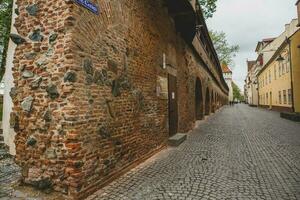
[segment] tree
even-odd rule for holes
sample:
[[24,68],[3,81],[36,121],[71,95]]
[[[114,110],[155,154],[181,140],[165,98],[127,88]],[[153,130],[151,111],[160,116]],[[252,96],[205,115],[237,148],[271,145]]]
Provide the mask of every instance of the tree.
[[239,50],[239,45],[230,45],[227,40],[226,38],[226,34],[224,32],[210,31],[210,36],[212,40],[217,53],[219,58],[220,62],[232,67],[234,66],[233,58],[237,55],[236,54]]
[[217,6],[216,5],[217,0],[198,0],[198,1],[202,8],[205,19],[211,18],[216,11]]
[[5,70],[6,59],[6,55],[8,47],[9,38],[11,21],[12,7],[13,1],[11,0],[0,0],[0,82],[1,80]]
[[244,99],[245,98],[241,95],[241,91],[239,87],[233,82],[232,81],[233,93],[233,99],[236,100],[243,101]]

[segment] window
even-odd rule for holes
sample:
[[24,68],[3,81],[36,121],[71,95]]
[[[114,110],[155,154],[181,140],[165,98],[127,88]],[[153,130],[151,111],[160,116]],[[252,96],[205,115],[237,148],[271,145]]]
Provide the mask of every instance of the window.
[[282,63],[281,61],[282,69],[282,74],[285,74],[285,61],[283,61]]
[[290,64],[289,57],[287,55],[286,66],[286,72],[289,73],[290,71]]
[[261,103],[261,95],[259,95],[259,100]]
[[290,88],[288,91],[288,104],[291,105],[292,105],[292,92]]
[[269,100],[268,93],[266,93],[266,105],[269,101],[267,100]]
[[287,97],[286,90],[283,90],[283,100],[284,102],[282,103],[287,104]]
[[283,104],[282,103],[281,91],[279,91],[279,104]]
[[278,65],[279,77],[280,77],[282,73],[281,70],[281,64]]
[[271,83],[271,70],[269,70],[269,83]]

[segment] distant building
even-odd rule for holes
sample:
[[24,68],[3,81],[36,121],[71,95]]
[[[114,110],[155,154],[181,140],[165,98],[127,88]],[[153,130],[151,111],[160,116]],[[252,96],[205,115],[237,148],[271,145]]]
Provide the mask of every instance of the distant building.
[[248,71],[247,76],[245,82],[245,93],[246,103],[250,104],[248,105],[254,105],[256,101],[256,100],[255,96],[257,92],[256,93],[257,87],[256,77],[254,73],[254,72],[256,68],[254,66],[256,65],[256,61],[247,61],[247,67]]
[[235,99],[233,99],[233,94],[232,79],[232,72],[229,67],[225,64],[222,64],[222,68],[223,76],[229,88],[228,101],[231,102]]

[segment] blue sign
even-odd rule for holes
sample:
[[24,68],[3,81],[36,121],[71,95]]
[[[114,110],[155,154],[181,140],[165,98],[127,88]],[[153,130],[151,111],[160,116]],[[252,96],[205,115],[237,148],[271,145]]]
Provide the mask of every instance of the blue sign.
[[97,5],[94,4],[88,0],[74,0],[76,3],[84,7],[90,11],[97,15],[99,15],[99,10],[97,6]]

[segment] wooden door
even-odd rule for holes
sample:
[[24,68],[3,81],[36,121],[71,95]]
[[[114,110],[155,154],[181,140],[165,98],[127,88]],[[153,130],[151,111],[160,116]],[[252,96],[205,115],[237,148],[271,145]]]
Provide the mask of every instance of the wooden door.
[[169,108],[169,133],[171,137],[177,133],[178,123],[178,112],[177,93],[177,78],[174,76],[169,74],[168,77],[168,90]]

